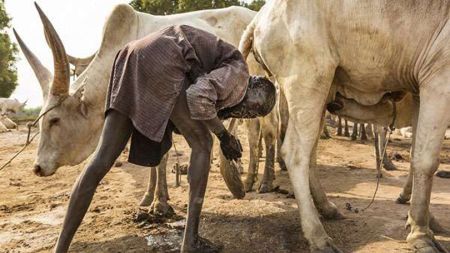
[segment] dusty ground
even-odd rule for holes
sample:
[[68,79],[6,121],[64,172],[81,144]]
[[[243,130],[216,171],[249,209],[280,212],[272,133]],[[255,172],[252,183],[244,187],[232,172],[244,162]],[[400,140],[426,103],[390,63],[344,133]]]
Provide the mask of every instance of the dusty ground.
[[[393,144],[389,146],[388,153],[397,152],[405,159],[395,163],[401,170],[393,172],[385,172],[375,204],[367,211],[356,213],[345,210],[346,202],[357,208],[365,207],[372,196],[376,183],[372,143],[351,142],[345,138],[335,138],[320,142],[319,161],[319,173],[330,198],[348,219],[337,221],[324,221],[327,232],[344,252],[408,252],[405,240],[407,233],[404,227],[408,206],[393,203],[405,181],[409,162],[408,150],[410,141],[394,136]],[[308,252],[307,242],[301,235],[300,221],[295,201],[280,193],[258,194],[254,192],[247,194],[244,200],[234,200],[224,185],[215,159],[210,175],[200,232],[205,237],[225,245],[224,252]],[[0,174],[0,252],[48,252],[55,242],[62,220],[72,185],[83,166],[63,167],[53,177],[39,178],[30,173],[36,150],[36,141],[25,152]],[[71,252],[166,252],[177,248],[182,229],[171,228],[168,224],[137,224],[132,220],[146,185],[148,169],[135,166],[126,163],[121,167],[112,169],[99,187],[89,211],[72,244]],[[444,227],[450,229],[450,181],[434,177],[431,210]],[[0,165],[13,154],[25,140],[27,134],[23,131],[0,134]],[[185,216],[186,209],[187,183],[184,176],[181,187],[174,188],[174,174],[168,173],[170,202],[178,215]],[[446,140],[441,155],[441,169],[450,170],[450,141]],[[281,173],[277,167],[276,184],[289,191],[290,187],[286,173]],[[183,153],[181,160],[186,163],[189,153],[188,148],[178,136],[176,140],[178,149]],[[450,235],[440,235],[437,239],[450,249]],[[169,168],[176,162],[173,155],[169,163]],[[249,158],[244,154],[245,167]]]

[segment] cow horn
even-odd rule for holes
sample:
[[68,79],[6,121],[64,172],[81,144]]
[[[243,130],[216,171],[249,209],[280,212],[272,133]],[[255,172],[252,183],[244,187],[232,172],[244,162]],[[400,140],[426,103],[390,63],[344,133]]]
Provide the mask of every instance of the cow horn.
[[84,71],[94,58],[96,54],[95,52],[93,55],[84,58],[80,58],[72,56],[68,54],[67,55],[70,64],[71,64],[75,66],[75,75],[77,76],[81,74]]
[[80,58],[72,56],[68,54],[67,55],[70,64],[71,64],[75,66],[82,65],[89,65],[91,61],[92,61],[96,54],[95,52],[93,55],[84,58]]
[[63,95],[67,95],[69,91],[70,77],[70,72],[69,63],[65,51],[64,47],[58,35],[53,26],[36,2],[35,4],[38,12],[44,27],[45,34],[47,42],[52,51],[54,63],[54,76],[50,91],[51,94],[59,96]]
[[22,51],[33,70],[40,84],[44,97],[44,98],[47,96],[50,83],[51,83],[53,76],[51,73],[40,61],[25,44],[15,29],[13,27],[13,32],[20,47]]

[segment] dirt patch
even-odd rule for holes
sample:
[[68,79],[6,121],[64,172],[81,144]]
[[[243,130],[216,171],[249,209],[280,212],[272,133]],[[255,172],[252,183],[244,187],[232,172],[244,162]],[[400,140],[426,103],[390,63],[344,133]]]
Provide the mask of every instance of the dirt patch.
[[[319,146],[318,173],[330,198],[347,218],[339,221],[324,221],[326,230],[340,248],[346,252],[408,252],[405,240],[408,231],[404,229],[405,219],[409,206],[394,204],[395,200],[405,180],[409,166],[409,140],[394,135],[393,142],[388,149],[388,154],[398,154],[403,158],[393,162],[399,167],[397,171],[383,172],[384,176],[375,202],[371,208],[365,211],[354,212],[355,208],[360,209],[368,204],[375,188],[376,180],[375,162],[371,142],[352,142],[345,138],[335,137],[330,140],[321,140]],[[186,211],[188,185],[184,175],[180,187],[175,188],[175,175],[168,171],[170,202],[179,218],[167,221],[133,222],[134,217],[139,210],[137,205],[144,192],[148,177],[149,169],[128,164],[123,156],[121,167],[114,167],[102,182],[98,189],[88,213],[74,239],[70,252],[176,252],[179,248]],[[224,252],[308,252],[308,245],[301,232],[300,221],[296,201],[285,194],[291,190],[287,174],[277,169],[275,185],[280,186],[283,191],[265,194],[250,193],[241,201],[232,198],[219,173],[217,151],[216,147],[203,211],[200,232],[204,237],[224,245]],[[54,176],[47,178],[38,178],[32,174],[31,169],[36,151],[36,141],[16,160],[0,174],[0,252],[49,252],[54,244],[61,225],[72,185],[84,165],[60,168]],[[431,210],[445,228],[450,229],[450,180],[434,178]],[[22,130],[0,135],[0,164],[8,159],[26,139],[26,132]],[[177,158],[186,164],[190,153],[186,144],[178,135],[175,139],[179,153]],[[441,153],[441,169],[450,170],[450,140],[446,140]],[[439,235],[437,239],[450,249],[450,235]],[[171,150],[168,168],[172,168],[176,160],[175,153]],[[244,169],[248,164],[248,146],[245,147]],[[246,143],[245,131],[240,131],[241,142]],[[350,203],[352,210],[345,210]],[[264,167],[260,163],[260,173]]]

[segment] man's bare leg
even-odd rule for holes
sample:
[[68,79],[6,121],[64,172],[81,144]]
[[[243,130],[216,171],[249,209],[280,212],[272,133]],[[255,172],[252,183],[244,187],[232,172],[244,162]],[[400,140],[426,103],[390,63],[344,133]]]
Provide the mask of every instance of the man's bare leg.
[[185,92],[182,91],[178,99],[170,119],[185,138],[192,150],[188,172],[189,190],[188,214],[181,251],[182,252],[194,252],[198,253],[205,252],[218,252],[220,248],[207,240],[200,237],[198,233],[198,229],[200,220],[200,216],[207,184],[210,165],[210,156],[213,142],[212,137],[205,123],[201,121],[191,120],[187,105]]
[[100,141],[94,156],[77,180],[72,191],[67,212],[65,216],[64,223],[56,244],[55,252],[59,253],[68,251],[69,247],[74,235],[80,224],[91,202],[96,189],[99,183],[110,169],[126,145],[131,134],[132,124],[129,118],[112,109],[107,115]]

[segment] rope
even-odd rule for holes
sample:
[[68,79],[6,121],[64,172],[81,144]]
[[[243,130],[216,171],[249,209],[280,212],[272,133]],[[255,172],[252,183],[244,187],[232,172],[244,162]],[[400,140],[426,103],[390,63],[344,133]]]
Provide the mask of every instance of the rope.
[[360,210],[364,211],[371,207],[372,204],[374,203],[379,187],[382,174],[381,173],[381,169],[385,155],[386,155],[387,146],[390,140],[391,133],[392,133],[391,129],[388,129],[388,139],[385,144],[383,150],[381,157],[377,164],[377,182],[375,191],[370,202],[365,208],[364,208]]
[[31,135],[31,129],[36,126],[40,119],[44,116],[49,112],[57,107],[62,104],[62,103],[67,97],[66,95],[65,97],[61,97],[57,103],[49,108],[44,112],[37,117],[33,122],[30,122],[26,124],[28,129],[26,142],[22,148],[17,152],[5,163],[0,167],[0,171],[4,169],[6,167],[18,156],[26,149],[40,132],[39,131],[32,136]]
[[371,206],[374,202],[377,193],[379,188],[381,177],[382,176],[381,172],[383,161],[385,157],[388,143],[390,142],[390,138],[393,131],[395,129],[394,126],[397,116],[397,111],[396,104],[392,99],[391,102],[393,106],[393,118],[391,123],[388,127],[387,129],[388,133],[388,137],[383,149],[382,155],[381,155],[380,159],[377,164],[377,182],[375,191],[370,202],[366,207],[361,210],[364,211],[371,207]]

